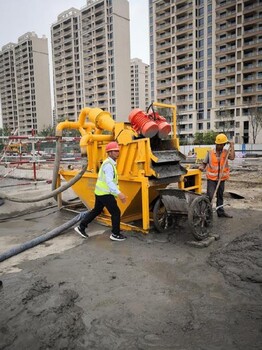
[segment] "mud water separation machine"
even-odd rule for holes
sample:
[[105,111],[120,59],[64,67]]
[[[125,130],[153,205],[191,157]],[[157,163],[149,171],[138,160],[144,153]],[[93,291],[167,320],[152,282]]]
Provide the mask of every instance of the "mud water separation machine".
[[[201,172],[197,169],[191,169],[187,166],[183,166],[179,163],[187,158],[179,150],[179,141],[176,135],[176,106],[153,102],[151,106],[152,112],[148,113],[136,108],[130,114],[127,122],[115,122],[109,113],[98,108],[84,108],[79,115],[78,121],[74,122],[66,121],[59,123],[56,129],[57,140],[62,139],[63,129],[77,129],[81,135],[80,144],[82,158],[87,158],[87,167],[81,178],[72,185],[72,189],[88,209],[94,207],[94,191],[100,165],[106,157],[105,147],[109,141],[117,141],[120,146],[120,153],[117,162],[120,189],[128,196],[127,204],[118,203],[121,211],[121,228],[125,230],[136,230],[145,233],[155,229],[161,232],[173,229],[175,224],[175,216],[188,216],[195,238],[202,239],[208,236],[208,229],[212,222],[212,213],[211,206],[205,196],[201,196]],[[61,177],[70,182],[80,171],[60,168],[57,180],[57,187],[61,182]],[[154,107],[171,109],[173,119],[171,125],[167,123],[166,119],[154,111]],[[102,222],[110,224],[110,214],[105,210],[99,218]]]

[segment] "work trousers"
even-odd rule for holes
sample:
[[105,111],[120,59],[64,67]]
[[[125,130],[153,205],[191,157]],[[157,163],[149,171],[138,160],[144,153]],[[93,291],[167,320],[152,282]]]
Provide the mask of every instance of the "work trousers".
[[95,195],[95,205],[93,209],[85,214],[84,218],[81,220],[80,225],[81,228],[85,229],[88,225],[91,222],[101,213],[104,207],[108,210],[111,216],[112,229],[112,233],[116,234],[117,236],[120,232],[120,221],[121,213],[117,203],[116,199],[113,195],[109,194],[107,195]]
[[[217,196],[216,203],[216,207],[223,205],[223,197],[225,185],[225,181],[221,181],[217,191],[216,198]],[[218,181],[216,181],[208,179],[207,182],[207,195],[209,198],[210,202],[211,202],[217,185],[218,183]],[[217,214],[219,215],[223,213],[225,208],[221,207],[218,209],[217,210]]]

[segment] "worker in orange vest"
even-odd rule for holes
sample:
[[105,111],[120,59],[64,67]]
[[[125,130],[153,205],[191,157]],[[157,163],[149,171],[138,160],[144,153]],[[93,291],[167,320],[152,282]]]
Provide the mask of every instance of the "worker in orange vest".
[[[230,169],[229,171],[228,159],[233,161],[235,157],[234,142],[229,142],[227,136],[221,133],[216,136],[215,144],[216,144],[215,149],[208,151],[203,163],[198,168],[202,171],[206,169],[207,183],[207,195],[211,203],[216,192],[217,199],[216,204],[217,213],[218,217],[232,218],[232,216],[228,214],[224,211],[223,202],[223,197],[225,186],[225,182],[229,177]],[[228,150],[224,149],[224,147],[227,143],[231,144]]]

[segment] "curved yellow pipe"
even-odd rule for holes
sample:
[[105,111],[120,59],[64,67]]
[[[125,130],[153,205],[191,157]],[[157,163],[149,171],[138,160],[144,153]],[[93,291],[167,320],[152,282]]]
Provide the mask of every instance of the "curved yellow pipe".
[[65,129],[78,129],[79,127],[79,122],[72,122],[67,120],[63,122],[60,122],[56,127],[56,136],[62,136],[62,131]]
[[79,116],[78,121],[81,127],[82,125],[82,128],[84,124],[87,116],[89,115],[91,108],[87,107],[85,108],[83,108],[80,113]]
[[96,129],[94,124],[90,122],[86,122],[88,123],[84,123],[83,127],[79,126],[79,128],[78,128],[81,135],[82,136],[86,135],[87,133],[91,133],[92,131],[92,130]]
[[[74,122],[67,120],[58,124],[56,128],[56,136],[62,136],[63,129],[78,129],[82,128],[91,131],[91,129],[97,128],[97,134],[101,130],[113,131],[115,126],[115,122],[111,116],[109,112],[104,111],[99,108],[91,108],[87,107],[82,109],[79,115],[78,121]],[[91,123],[85,123],[87,116]]]
[[115,126],[115,122],[111,116],[111,115],[109,112],[101,110],[100,108],[92,108],[89,113],[89,120],[95,124],[97,129],[110,131],[111,132],[114,130]]
[[[82,109],[79,115],[78,121],[73,122],[67,120],[58,124],[56,128],[56,136],[62,136],[62,131],[65,129],[79,129],[80,127],[85,128],[87,125],[87,123],[85,123],[86,117],[87,117],[89,113],[91,108],[90,108],[87,107]],[[90,123],[90,129],[92,125],[92,129],[94,127],[94,123]],[[87,127],[88,129],[89,127],[89,126]]]
[[[82,137],[80,141],[81,154],[85,154],[88,143],[96,141],[110,141],[114,140],[114,135],[105,135],[101,134],[103,130],[113,132],[115,128],[115,122],[111,116],[109,112],[101,110],[100,108],[89,108],[87,107],[82,109],[79,115],[78,121],[73,122],[68,120],[63,122],[59,123],[56,128],[56,136],[62,136],[63,129],[78,129]],[[84,122],[88,116],[90,122]]]
[[114,140],[114,136],[112,135],[105,135],[97,134],[99,135],[91,134],[87,134],[83,136],[80,141],[80,147],[83,147],[87,146],[90,141],[112,141]]

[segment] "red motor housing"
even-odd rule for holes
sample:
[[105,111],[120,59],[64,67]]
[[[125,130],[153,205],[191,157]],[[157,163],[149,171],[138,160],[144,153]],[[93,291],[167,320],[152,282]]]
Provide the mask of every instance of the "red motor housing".
[[150,118],[147,114],[140,109],[137,108],[132,110],[128,117],[132,127],[137,133],[141,134],[146,137],[150,138],[156,135],[159,131],[159,129],[157,123]]
[[150,118],[155,121],[155,122],[158,126],[159,132],[158,130],[158,134],[159,138],[166,138],[171,131],[171,125],[167,123],[166,119],[162,116],[158,114],[160,113],[155,112],[151,112],[149,115]]

